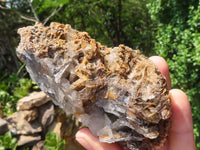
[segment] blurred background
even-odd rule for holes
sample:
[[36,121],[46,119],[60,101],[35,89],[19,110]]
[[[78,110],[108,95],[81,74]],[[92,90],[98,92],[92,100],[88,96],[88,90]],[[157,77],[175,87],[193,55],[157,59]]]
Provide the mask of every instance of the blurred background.
[[34,91],[39,91],[39,89],[31,79],[25,69],[25,65],[20,62],[17,57],[15,51],[20,39],[17,33],[18,28],[30,25],[34,25],[37,20],[47,25],[51,22],[59,22],[65,24],[69,24],[75,29],[88,32],[90,36],[105,45],[110,46],[117,46],[123,44],[134,49],[139,49],[147,56],[158,55],[164,57],[168,62],[172,84],[172,88],[178,88],[186,92],[190,100],[193,114],[194,131],[197,149],[200,149],[200,1],[198,0],[0,0],[0,106],[2,109],[0,116],[8,116],[16,111],[16,104],[19,99]]

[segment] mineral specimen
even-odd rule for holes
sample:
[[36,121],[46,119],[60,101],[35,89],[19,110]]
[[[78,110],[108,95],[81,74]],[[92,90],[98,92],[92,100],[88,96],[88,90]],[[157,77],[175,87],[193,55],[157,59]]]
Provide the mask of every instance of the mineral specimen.
[[93,39],[85,32],[80,32],[72,29],[70,25],[66,25],[52,22],[48,28],[37,22],[34,26],[30,26],[19,29],[18,31],[21,36],[21,41],[17,49],[18,56],[22,61],[26,63],[26,68],[32,78],[39,86],[46,93],[52,98],[54,103],[58,105],[68,114],[75,114],[78,119],[93,132],[93,134],[99,136],[100,141],[109,143],[118,142],[126,149],[137,150],[151,150],[163,145],[167,138],[170,125],[171,105],[165,78],[149,59],[143,55],[141,55],[139,50],[134,50],[121,44],[119,47],[109,48],[100,44]]

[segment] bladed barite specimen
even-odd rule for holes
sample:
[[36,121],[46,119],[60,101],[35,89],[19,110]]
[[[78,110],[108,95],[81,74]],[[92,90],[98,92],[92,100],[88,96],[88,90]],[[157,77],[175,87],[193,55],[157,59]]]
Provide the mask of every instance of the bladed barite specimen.
[[121,44],[119,47],[109,48],[100,44],[93,39],[85,32],[80,32],[71,28],[71,26],[52,22],[48,28],[37,22],[34,26],[30,26],[19,29],[18,31],[21,36],[21,41],[17,49],[18,56],[22,61],[26,63],[26,68],[32,78],[39,86],[46,93],[52,98],[54,103],[61,107],[68,114],[75,114],[78,119],[93,132],[93,134],[99,136],[100,141],[109,143],[118,142],[126,149],[137,150],[150,150],[163,145],[167,138],[170,125],[171,105],[165,78],[149,59],[143,55],[141,55],[139,50],[134,50]]

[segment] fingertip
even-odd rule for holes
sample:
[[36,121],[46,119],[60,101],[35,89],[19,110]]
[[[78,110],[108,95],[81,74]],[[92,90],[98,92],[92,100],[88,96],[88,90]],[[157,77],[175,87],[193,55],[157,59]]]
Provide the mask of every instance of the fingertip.
[[158,68],[162,73],[167,73],[165,72],[169,71],[167,62],[166,61],[163,57],[157,56],[152,56],[149,58],[152,62],[153,60],[153,62]]
[[171,88],[170,93],[174,98],[175,99],[179,99],[185,102],[189,102],[187,95],[181,90],[179,89],[172,89]]
[[193,150],[195,149],[195,145],[194,138],[193,130],[192,115],[189,101],[187,95],[182,91],[178,89],[172,89],[174,90],[170,90],[171,101],[172,105],[172,121],[171,128],[169,134],[169,149],[172,150],[182,149],[183,150],[189,150],[187,149]]
[[78,138],[92,133],[90,131],[88,128],[83,128],[81,129],[76,133],[75,137]]
[[80,129],[76,134],[75,137],[78,142],[85,148],[88,150],[93,150],[93,148],[90,143],[88,143],[91,138],[96,141],[97,139],[96,138],[98,137],[93,136],[89,130],[88,128],[82,128],[84,129]]
[[148,58],[157,64],[163,63],[167,64],[166,60],[162,57],[160,56],[152,56]]
[[165,76],[167,83],[168,88],[171,89],[171,82],[169,72],[169,68],[167,63],[165,59],[159,56],[153,56],[149,58],[157,67],[164,76]]
[[96,150],[94,149],[103,150],[123,150],[120,145],[119,145],[116,143],[110,143],[112,144],[100,142],[98,137],[94,136],[89,129],[85,128],[84,129],[80,129],[76,134],[76,139],[82,146],[88,150]]
[[173,89],[171,90],[170,91],[171,100],[172,106],[172,130],[175,132],[189,132],[193,131],[192,119],[192,115],[191,110],[190,103],[187,96],[182,90],[177,89]]
[[183,111],[183,113],[190,115],[191,115],[191,109],[189,100],[187,96],[182,90],[178,89],[172,89],[169,91],[170,97],[171,95],[172,107],[174,106],[174,108],[177,108]]

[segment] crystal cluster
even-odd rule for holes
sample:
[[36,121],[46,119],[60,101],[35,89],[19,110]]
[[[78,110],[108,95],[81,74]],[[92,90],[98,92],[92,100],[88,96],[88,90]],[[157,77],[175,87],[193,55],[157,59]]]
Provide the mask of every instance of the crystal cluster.
[[71,28],[71,26],[52,22],[48,28],[37,22],[34,26],[30,26],[19,29],[18,31],[21,36],[21,40],[17,49],[18,56],[22,61],[26,63],[26,68],[33,80],[38,84],[40,88],[52,98],[54,103],[60,107],[68,114],[75,114],[78,119],[93,132],[94,135],[99,136],[100,141],[109,143],[118,142],[126,149],[135,150],[149,150],[154,149],[163,145],[167,138],[170,125],[171,105],[165,78],[150,60],[143,55],[141,55],[139,50],[134,50],[121,44],[119,47],[109,48],[100,44],[93,39],[85,32],[80,32]]

